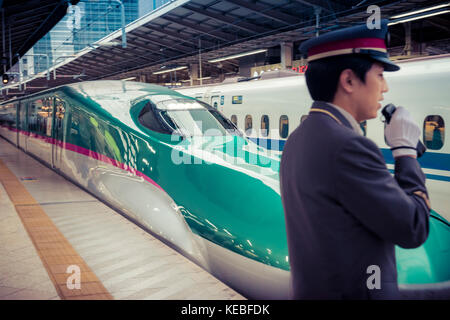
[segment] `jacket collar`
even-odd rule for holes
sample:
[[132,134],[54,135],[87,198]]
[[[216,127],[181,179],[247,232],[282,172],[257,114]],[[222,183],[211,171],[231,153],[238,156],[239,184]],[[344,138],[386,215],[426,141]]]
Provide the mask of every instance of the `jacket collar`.
[[314,101],[312,105],[311,109],[320,109],[326,111],[330,113],[335,117],[345,126],[353,130],[353,126],[351,124],[346,118],[344,115],[335,108],[326,102],[322,101]]

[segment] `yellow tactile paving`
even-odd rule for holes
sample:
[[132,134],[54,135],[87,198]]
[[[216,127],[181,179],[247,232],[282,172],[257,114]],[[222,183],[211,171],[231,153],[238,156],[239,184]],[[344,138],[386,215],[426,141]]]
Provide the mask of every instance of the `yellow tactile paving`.
[[[36,201],[17,178],[0,159],[0,181],[3,185],[33,243],[61,299],[106,300],[113,299],[112,297],[97,277],[78,254]],[[67,281],[71,274],[67,273],[68,267],[75,265],[80,268],[80,288],[68,288]]]

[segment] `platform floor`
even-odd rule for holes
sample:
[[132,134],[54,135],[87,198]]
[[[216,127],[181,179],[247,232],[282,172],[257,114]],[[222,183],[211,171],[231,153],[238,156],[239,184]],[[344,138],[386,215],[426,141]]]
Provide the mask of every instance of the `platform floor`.
[[[4,140],[0,137],[0,299],[196,299],[246,299],[192,262],[89,194]],[[66,273],[69,265],[77,265],[81,270],[81,289],[67,287],[67,279],[74,274]]]

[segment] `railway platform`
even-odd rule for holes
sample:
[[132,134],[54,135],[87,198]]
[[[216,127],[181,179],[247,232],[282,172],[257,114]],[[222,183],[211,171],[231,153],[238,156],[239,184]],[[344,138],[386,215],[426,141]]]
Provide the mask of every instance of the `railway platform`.
[[176,300],[241,300],[245,298],[192,262],[120,214],[0,137],[0,300],[38,299],[43,300],[89,299]]

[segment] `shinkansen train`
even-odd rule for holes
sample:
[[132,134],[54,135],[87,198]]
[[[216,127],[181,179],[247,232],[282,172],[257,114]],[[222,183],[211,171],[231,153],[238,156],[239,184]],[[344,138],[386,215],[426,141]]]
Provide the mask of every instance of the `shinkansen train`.
[[[120,81],[92,81],[63,86],[0,104],[0,132],[1,136],[110,205],[197,263],[212,274],[248,298],[265,299],[283,299],[289,296],[289,262],[284,217],[279,188],[279,156],[249,140],[222,112],[204,102],[162,87],[143,83]],[[396,248],[399,282],[403,286],[444,286],[450,284],[450,227],[445,218],[433,210],[428,240],[417,249]],[[284,101],[274,93],[270,105],[281,109]],[[243,88],[237,95],[242,95],[242,108],[247,99]],[[269,96],[277,89],[271,88],[266,92]]]

